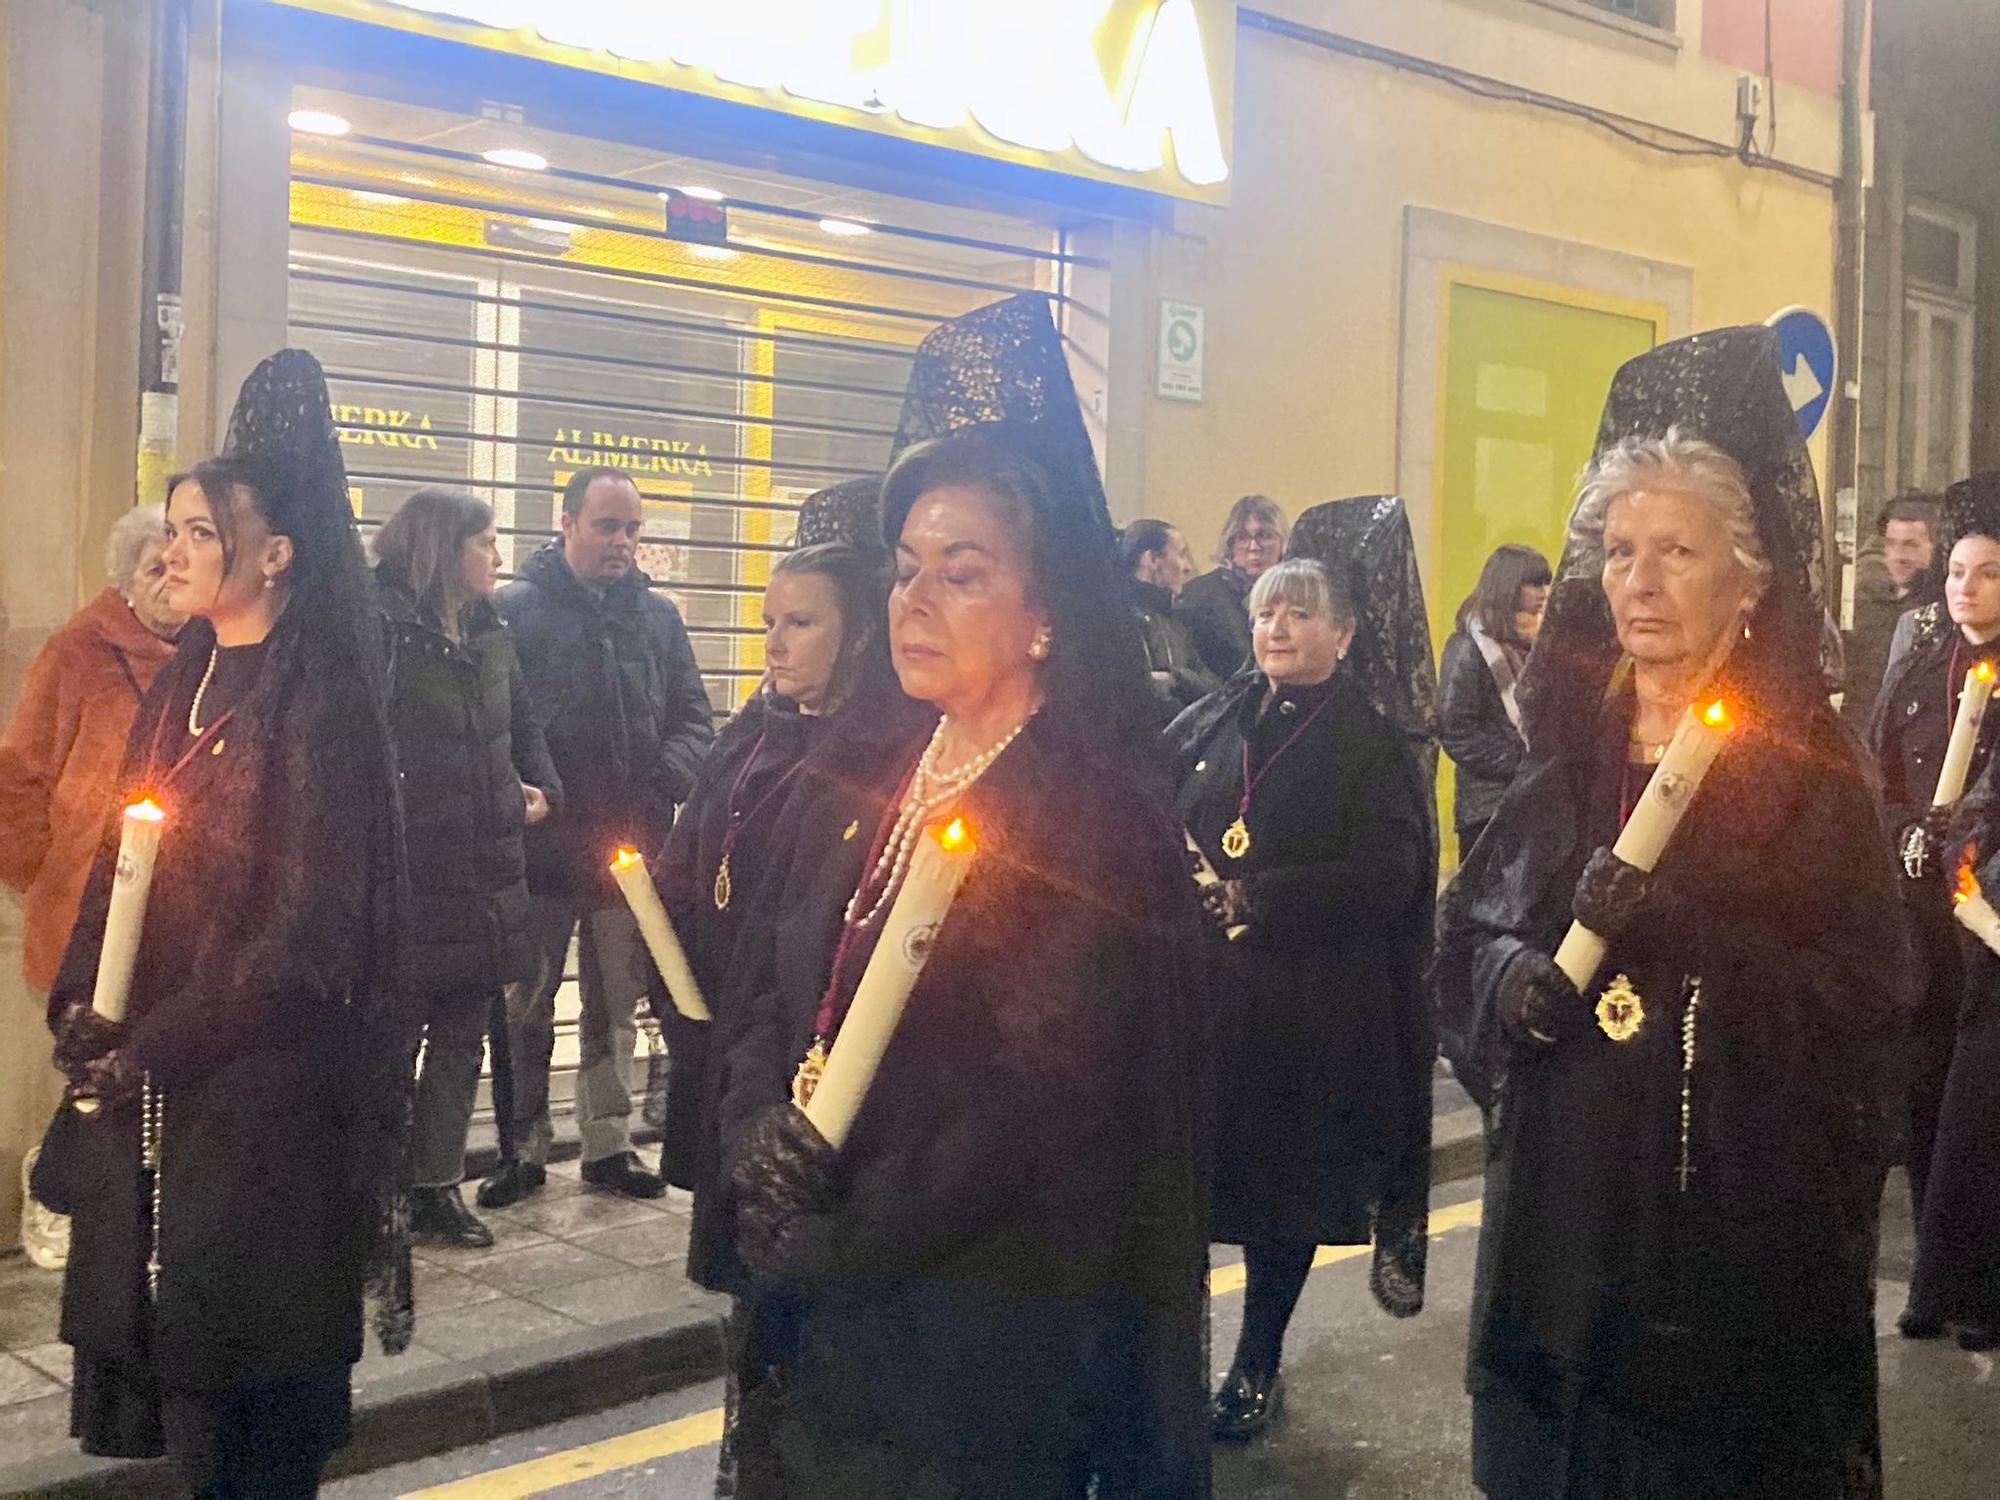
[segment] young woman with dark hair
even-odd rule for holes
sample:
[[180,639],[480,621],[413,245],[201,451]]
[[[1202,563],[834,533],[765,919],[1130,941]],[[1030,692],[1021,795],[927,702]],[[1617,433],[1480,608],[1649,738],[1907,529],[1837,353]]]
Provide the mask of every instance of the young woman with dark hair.
[[560,783],[528,698],[513,644],[491,601],[500,573],[493,512],[473,495],[428,487],[413,494],[376,536],[376,594],[385,619],[390,709],[406,809],[406,847],[412,882],[412,983],[423,1003],[425,1035],[417,1087],[411,1172],[413,1233],[470,1248],[492,1245],[492,1233],[465,1205],[460,1193],[467,1130],[475,1100],[484,1040],[490,1030],[505,1043],[504,1008],[494,1026],[504,984],[529,977],[536,961],[529,937],[523,831],[560,808]]
[[1472,847],[1495,811],[1525,752],[1515,688],[1537,635],[1552,576],[1548,560],[1532,547],[1505,543],[1488,557],[1476,587],[1458,609],[1454,632],[1442,650],[1440,676],[1440,739],[1456,768],[1454,818],[1461,855]]
[[98,1111],[58,1117],[36,1178],[44,1199],[73,1213],[73,1244],[63,1294],[62,1337],[76,1349],[72,1428],[93,1455],[169,1455],[197,1495],[308,1496],[349,1426],[349,1368],[361,1355],[364,1288],[378,1294],[378,1331],[392,1353],[410,1340],[409,1262],[398,1188],[414,1037],[403,988],[401,827],[383,693],[381,630],[354,525],[322,376],[311,356],[286,350],[253,373],[233,416],[227,453],[174,482],[168,504],[168,602],[191,621],[136,717],[120,782],[124,801],[149,793],[167,812],[125,1019],[111,1023],[90,1005],[118,851],[108,828],[49,1004],[58,1064]]

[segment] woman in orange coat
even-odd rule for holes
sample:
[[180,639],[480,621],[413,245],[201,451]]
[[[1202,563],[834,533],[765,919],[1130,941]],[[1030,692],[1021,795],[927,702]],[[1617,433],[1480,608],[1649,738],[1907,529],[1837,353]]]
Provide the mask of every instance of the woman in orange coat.
[[[50,637],[28,668],[18,703],[0,739],[0,878],[22,893],[24,908],[23,971],[38,1003],[51,986],[79,906],[85,879],[110,807],[129,729],[144,692],[169,658],[182,621],[165,605],[163,506],[129,510],[113,527],[106,556],[110,585]],[[35,1075],[8,1077],[0,1095],[21,1106],[20,1128],[39,1130],[60,1094],[61,1078],[32,1047],[20,1054]],[[23,1241],[32,1259],[49,1269],[61,1268],[67,1222],[24,1202]],[[0,1245],[12,1238],[0,1227]]]

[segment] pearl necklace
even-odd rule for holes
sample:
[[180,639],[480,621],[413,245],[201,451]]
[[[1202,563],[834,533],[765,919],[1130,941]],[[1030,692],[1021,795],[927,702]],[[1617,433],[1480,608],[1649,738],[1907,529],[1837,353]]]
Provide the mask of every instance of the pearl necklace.
[[206,691],[216,667],[219,654],[219,646],[212,647],[210,659],[191,703],[187,721],[187,729],[190,736],[197,737],[204,731],[198,721],[200,708]]
[[[899,889],[922,830],[932,821],[936,813],[974,784],[1026,727],[1026,719],[985,751],[953,771],[939,771],[937,762],[950,719],[942,717],[932,738],[920,758],[909,789],[902,800],[896,822],[873,871],[849,899],[844,918],[848,926],[865,927],[872,923]],[[864,916],[855,915],[865,892],[886,874],[879,896]]]

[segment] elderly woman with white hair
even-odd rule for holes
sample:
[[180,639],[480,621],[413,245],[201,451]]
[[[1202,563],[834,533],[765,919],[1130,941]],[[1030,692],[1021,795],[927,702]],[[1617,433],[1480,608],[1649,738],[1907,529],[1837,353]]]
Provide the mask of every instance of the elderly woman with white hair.
[[[1598,456],[1585,476],[1542,633],[1522,686],[1528,761],[1445,898],[1434,983],[1438,1010],[1464,1057],[1498,1087],[1499,1123],[1486,1192],[1470,1348],[1475,1480],[1490,1500],[1578,1497],[1853,1500],[1882,1493],[1872,1308],[1888,1070],[1907,1000],[1907,949],[1890,858],[1858,747],[1840,726],[1819,686],[1818,496],[1767,330],[1745,327],[1685,339],[1627,364],[1613,384]],[[1736,727],[1651,874],[1609,851],[1688,708],[1720,697]],[[1606,939],[1609,955],[1580,991],[1551,959],[1573,918]]]
[[[40,998],[52,983],[80,903],[86,876],[113,798],[113,788],[131,722],[147,686],[173,653],[173,640],[183,622],[165,603],[164,507],[155,504],[128,510],[113,526],[106,552],[109,586],[51,636],[28,668],[20,698],[0,740],[0,877],[24,895],[23,975],[37,999],[32,1020],[39,1025]],[[10,1117],[18,1104],[21,1128],[41,1128],[60,1094],[61,1076],[46,1065],[38,1047],[21,1048],[0,1086]],[[22,1235],[32,1258],[53,1270],[62,1264],[63,1222],[27,1205]],[[33,1067],[32,1078],[13,1071]],[[12,1237],[0,1226],[0,1243]]]

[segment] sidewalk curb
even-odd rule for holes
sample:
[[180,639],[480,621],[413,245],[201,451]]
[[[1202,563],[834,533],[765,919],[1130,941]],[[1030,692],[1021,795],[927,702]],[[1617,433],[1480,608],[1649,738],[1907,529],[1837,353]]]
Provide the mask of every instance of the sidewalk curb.
[[[386,1377],[357,1392],[353,1441],[333,1457],[328,1479],[355,1475],[464,1447],[712,1379],[725,1367],[721,1318],[706,1315],[692,1320],[670,1311],[596,1328],[444,1369],[424,1368]],[[44,1500],[152,1500],[172,1489],[173,1479],[163,1460],[100,1460],[67,1453],[0,1468],[0,1496],[29,1496]],[[1437,1117],[1432,1150],[1433,1188],[1481,1175],[1485,1149],[1477,1109],[1464,1106]]]
[[[356,1395],[353,1441],[336,1455],[328,1471],[329,1480],[399,1464],[701,1382],[722,1372],[724,1355],[722,1322],[712,1315],[694,1319],[668,1312],[578,1332],[528,1348],[467,1362],[476,1371],[423,1369],[384,1379]],[[0,1496],[31,1496],[38,1500],[102,1500],[106,1497],[153,1497],[173,1492],[174,1477],[163,1460],[105,1460],[69,1453],[0,1468]]]

